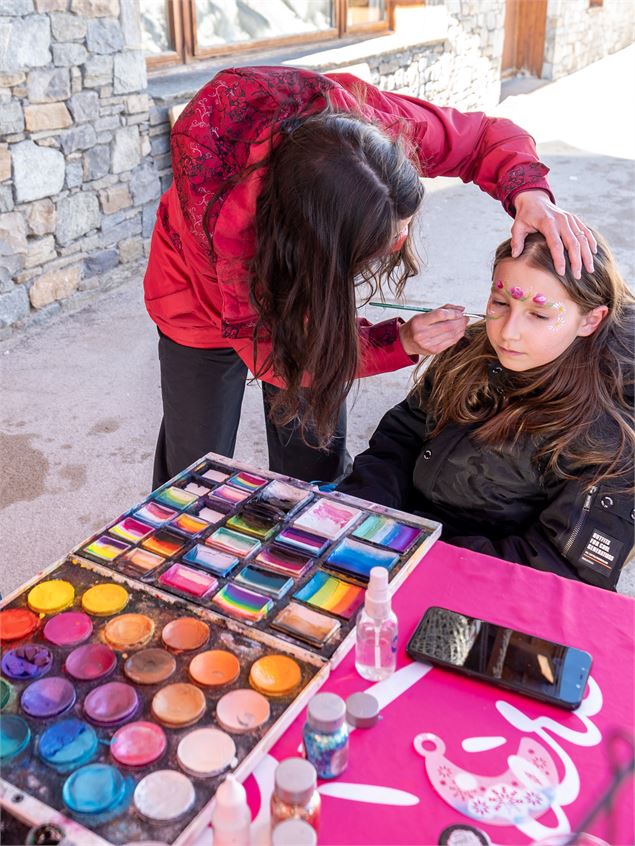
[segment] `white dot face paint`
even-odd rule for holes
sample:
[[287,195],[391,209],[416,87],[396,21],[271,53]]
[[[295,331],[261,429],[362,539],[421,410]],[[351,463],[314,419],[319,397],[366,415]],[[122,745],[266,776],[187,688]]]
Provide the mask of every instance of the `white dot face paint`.
[[212,777],[219,774],[229,766],[235,758],[236,750],[235,743],[229,735],[222,731],[212,728],[201,728],[193,731],[186,735],[179,743],[177,750],[177,757],[179,764],[185,772],[192,776],[204,778]]
[[541,366],[555,360],[571,345],[581,332],[585,319],[578,306],[569,297],[565,288],[557,277],[543,270],[532,267],[521,259],[506,259],[497,266],[486,310],[486,329],[488,337],[502,365],[508,370],[522,372]]
[[144,777],[138,784],[135,790],[133,800],[135,807],[141,816],[151,821],[160,822],[171,822],[181,817],[191,809],[195,801],[195,792],[193,784],[187,776],[174,770],[158,770]]

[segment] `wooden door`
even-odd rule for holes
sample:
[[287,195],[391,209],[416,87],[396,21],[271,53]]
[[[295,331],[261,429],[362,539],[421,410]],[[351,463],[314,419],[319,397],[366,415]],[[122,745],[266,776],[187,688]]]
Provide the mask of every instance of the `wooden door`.
[[503,77],[511,76],[520,71],[528,71],[532,76],[541,77],[544,54],[547,11],[547,0],[506,0],[505,29],[501,73]]

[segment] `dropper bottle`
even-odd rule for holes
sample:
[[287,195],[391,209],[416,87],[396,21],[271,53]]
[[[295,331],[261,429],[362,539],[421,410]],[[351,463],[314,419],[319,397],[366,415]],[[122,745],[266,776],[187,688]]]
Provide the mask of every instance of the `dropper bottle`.
[[373,681],[379,681],[391,675],[396,670],[396,662],[398,631],[398,620],[391,608],[391,601],[388,583],[388,571],[382,567],[373,567],[371,571],[363,609],[360,613],[356,628],[356,656],[355,665],[358,672],[363,678]]

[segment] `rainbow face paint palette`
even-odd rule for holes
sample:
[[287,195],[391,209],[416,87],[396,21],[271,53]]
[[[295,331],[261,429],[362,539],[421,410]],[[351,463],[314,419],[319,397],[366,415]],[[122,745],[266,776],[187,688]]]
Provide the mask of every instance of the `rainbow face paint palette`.
[[[82,846],[160,841],[171,846],[192,846],[207,825],[216,788],[230,771],[242,780],[324,681],[329,670],[324,660],[237,622],[125,576],[117,576],[118,583],[130,596],[124,613],[103,617],[81,611],[83,596],[113,582],[112,572],[99,564],[69,558],[4,600],[0,614],[25,610],[28,593],[35,587],[60,582],[75,586],[71,609],[47,614],[45,624],[21,638],[3,642],[0,683],[3,713],[0,728],[1,794],[4,811],[33,824],[52,818]],[[257,606],[236,593],[238,586],[232,584],[226,600],[254,614]],[[253,686],[260,677],[273,680],[271,688]],[[124,652],[105,644],[114,640],[127,644]],[[265,671],[270,665],[285,673],[279,677]],[[138,624],[146,623],[139,638]],[[215,580],[198,569],[197,574]]]
[[385,516],[372,514],[367,517],[352,533],[353,537],[371,542],[378,545],[403,553],[421,536],[422,530],[414,526],[407,525]]
[[399,560],[399,554],[391,550],[377,548],[351,538],[347,538],[336,546],[326,559],[325,566],[365,580],[369,580],[371,567],[383,567],[389,571]]
[[294,598],[320,609],[349,620],[357,611],[363,602],[364,594],[363,588],[330,575],[319,570],[299,591],[294,594]]

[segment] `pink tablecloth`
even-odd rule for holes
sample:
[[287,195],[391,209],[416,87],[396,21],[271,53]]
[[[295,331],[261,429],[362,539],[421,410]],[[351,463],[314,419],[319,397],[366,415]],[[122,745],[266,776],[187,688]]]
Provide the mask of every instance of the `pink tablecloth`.
[[[487,834],[493,844],[528,844],[555,831],[574,831],[609,782],[613,757],[624,762],[628,748],[623,740],[615,739],[616,731],[634,735],[634,654],[635,602],[628,598],[437,542],[397,594],[394,604],[400,623],[398,671],[390,682],[404,691],[379,690],[385,703],[382,720],[370,730],[356,730],[350,737],[350,767],[328,788],[349,796],[324,795],[320,844],[437,844],[440,832],[452,824],[473,825]],[[406,657],[405,646],[425,608],[437,604],[589,651],[593,655],[592,680],[581,710],[571,713],[438,669],[426,670]],[[610,817],[600,816],[587,830],[613,844],[635,844],[632,781],[622,786]],[[356,674],[352,651],[322,688],[345,696],[371,687]],[[297,754],[304,713],[270,752],[277,761]],[[419,733],[431,733],[439,739],[427,746],[445,751],[445,756],[427,760],[432,776],[427,776],[425,762],[412,745]],[[254,816],[261,805],[258,787],[253,776],[245,782]],[[373,793],[356,785],[387,787],[401,792]],[[532,796],[532,777],[539,790]],[[471,817],[456,809],[469,809]]]

